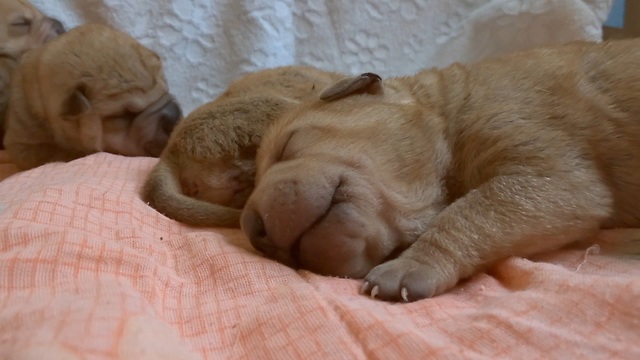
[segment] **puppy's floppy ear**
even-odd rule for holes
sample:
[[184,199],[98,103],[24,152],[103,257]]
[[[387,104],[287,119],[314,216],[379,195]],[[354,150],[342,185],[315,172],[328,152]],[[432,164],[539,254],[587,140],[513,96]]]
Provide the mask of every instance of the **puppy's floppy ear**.
[[73,117],[82,115],[88,112],[91,108],[91,104],[89,100],[86,95],[86,85],[80,83],[76,88],[64,101],[62,107],[62,112],[61,110],[63,116]]
[[334,101],[351,95],[362,94],[381,95],[383,92],[382,83],[382,78],[378,75],[374,73],[364,73],[359,76],[344,78],[322,91],[320,95],[320,99],[326,101]]

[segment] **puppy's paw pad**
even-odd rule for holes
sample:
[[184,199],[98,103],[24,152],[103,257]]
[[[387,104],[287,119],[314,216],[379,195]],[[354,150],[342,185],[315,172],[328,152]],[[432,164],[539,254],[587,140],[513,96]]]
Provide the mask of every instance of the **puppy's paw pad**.
[[362,293],[368,294],[373,298],[390,301],[402,301],[409,302],[431,297],[438,293],[441,284],[438,280],[438,276],[431,268],[413,260],[405,259],[396,259],[380,265],[371,270],[366,277],[362,289]]

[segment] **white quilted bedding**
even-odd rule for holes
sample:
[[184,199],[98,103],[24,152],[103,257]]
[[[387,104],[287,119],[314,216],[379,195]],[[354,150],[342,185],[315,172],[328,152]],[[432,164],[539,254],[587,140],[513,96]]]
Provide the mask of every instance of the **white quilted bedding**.
[[109,23],[129,33],[164,57],[169,84],[186,112],[216,96],[230,81],[246,72],[266,67],[293,64],[306,64],[349,73],[376,72],[384,76],[411,74],[424,67],[444,65],[454,61],[468,61],[521,48],[580,39],[601,39],[601,26],[611,5],[611,0],[348,0],[213,0],[209,1],[181,0],[131,1],[127,0],[33,0],[34,4],[50,15],[59,18],[69,27],[91,21]]

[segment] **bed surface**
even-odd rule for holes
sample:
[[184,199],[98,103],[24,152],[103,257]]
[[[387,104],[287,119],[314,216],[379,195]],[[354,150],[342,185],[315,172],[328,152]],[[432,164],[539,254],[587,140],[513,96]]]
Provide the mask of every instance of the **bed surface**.
[[383,303],[358,294],[360,281],[326,277],[288,268],[258,255],[239,230],[188,228],[164,217],[143,203],[137,195],[145,176],[156,160],[148,158],[130,158],[98,153],[66,164],[51,164],[10,177],[0,183],[0,358],[21,359],[78,359],[86,358],[157,359],[287,358],[295,359],[436,358],[575,358],[640,359],[640,268],[634,260],[615,260],[591,250],[564,250],[531,259],[511,258],[474,277],[443,296],[410,304]]

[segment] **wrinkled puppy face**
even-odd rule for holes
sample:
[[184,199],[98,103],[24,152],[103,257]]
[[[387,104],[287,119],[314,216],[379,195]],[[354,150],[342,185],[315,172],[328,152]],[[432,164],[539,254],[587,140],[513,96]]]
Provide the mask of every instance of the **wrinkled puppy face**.
[[23,0],[0,0],[0,54],[11,57],[17,60],[27,51],[40,46],[52,40],[64,32],[64,27],[58,20],[44,16],[41,12],[28,2]]
[[[49,106],[59,116],[54,116],[59,124],[60,137],[75,139],[79,139],[84,150],[93,151],[103,151],[128,156],[159,156],[168,142],[169,136],[182,116],[180,108],[169,92],[163,73],[161,60],[157,54],[145,48],[127,35],[105,26],[91,25],[78,30],[74,29],[60,38],[66,40],[58,51],[67,51],[75,55],[73,66],[74,85],[62,101],[50,100]],[[50,84],[60,80],[54,77]]]
[[430,117],[412,104],[399,102],[397,95],[365,94],[323,103],[317,102],[303,107],[273,126],[265,136],[257,157],[256,189],[249,199],[242,214],[241,225],[254,247],[271,257],[288,265],[305,268],[320,274],[358,278],[366,275],[371,268],[397,255],[414,241],[444,204],[437,163],[446,153],[437,132],[430,128],[424,117]]

